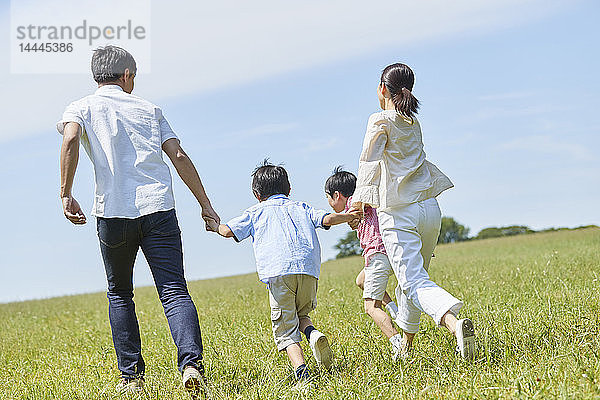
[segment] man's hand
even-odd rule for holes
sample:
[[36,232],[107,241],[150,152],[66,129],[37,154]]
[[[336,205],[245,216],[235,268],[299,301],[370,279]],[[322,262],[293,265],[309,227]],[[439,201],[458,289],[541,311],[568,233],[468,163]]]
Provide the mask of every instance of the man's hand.
[[211,206],[207,206],[202,209],[202,217],[205,222],[206,227],[206,231],[214,231],[214,232],[218,231],[218,227],[220,223],[220,218],[213,208]]
[[218,232],[220,224],[218,222],[211,218],[207,218],[206,220],[205,218],[206,230],[206,231],[213,232]]
[[74,224],[79,225],[86,223],[86,218],[80,206],[76,200],[72,196],[62,197],[62,202],[64,214],[67,219]]

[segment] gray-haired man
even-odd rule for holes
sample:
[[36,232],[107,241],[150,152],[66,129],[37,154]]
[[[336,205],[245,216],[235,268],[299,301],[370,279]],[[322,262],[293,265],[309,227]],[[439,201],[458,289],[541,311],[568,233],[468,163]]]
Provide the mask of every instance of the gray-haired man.
[[184,386],[195,395],[203,384],[202,344],[197,312],[188,291],[184,276],[181,238],[175,211],[170,170],[161,155],[165,152],[201,206],[203,220],[219,221],[219,217],[213,209],[193,164],[181,147],[178,139],[158,107],[132,94],[136,69],[135,60],[126,50],[113,46],[106,46],[95,51],[92,58],[92,74],[99,87],[95,93],[72,103],[67,107],[56,129],[63,135],[61,154],[61,188],[60,193],[65,217],[74,224],[85,224],[86,218],[71,191],[79,154],[79,144],[82,143],[94,166],[96,187],[92,215],[97,216],[97,229],[108,282],[109,316],[119,369],[123,375],[117,390],[142,390],[145,365],[141,353],[140,335],[133,299],[133,266],[139,248],[141,248],[150,267],[178,352],[178,366],[183,375]]

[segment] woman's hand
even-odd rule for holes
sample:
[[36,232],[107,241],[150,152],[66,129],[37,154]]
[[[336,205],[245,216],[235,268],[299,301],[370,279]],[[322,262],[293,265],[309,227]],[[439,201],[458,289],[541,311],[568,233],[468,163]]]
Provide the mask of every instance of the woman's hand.
[[359,212],[361,216],[360,220],[358,218],[348,222],[348,224],[352,230],[356,230],[364,216],[365,204],[361,202],[356,202],[355,204],[354,202],[348,212],[351,213],[355,212]]
[[360,219],[355,219],[349,222],[348,223],[348,224],[352,230],[356,230],[358,227],[361,221]]
[[351,206],[350,210],[360,210],[364,213],[366,205],[365,203],[361,202],[353,202]]

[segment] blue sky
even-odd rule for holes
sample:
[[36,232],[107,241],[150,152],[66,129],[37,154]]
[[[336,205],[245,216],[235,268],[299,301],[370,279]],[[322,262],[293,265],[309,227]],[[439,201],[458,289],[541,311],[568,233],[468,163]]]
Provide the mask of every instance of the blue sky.
[[[456,20],[448,30],[418,35],[403,26],[376,25],[350,27],[346,37],[365,43],[334,53],[344,37],[323,29],[323,43],[332,42],[331,47],[297,41],[297,48],[286,49],[301,55],[265,60],[265,72],[260,68],[261,42],[253,43],[253,51],[235,47],[235,40],[226,43],[226,51],[241,56],[221,59],[214,55],[203,59],[203,41],[188,40],[183,47],[197,55],[181,64],[171,55],[164,57],[162,31],[178,29],[153,3],[152,72],[136,77],[136,93],[159,104],[199,170],[215,208],[226,221],[254,203],[250,187],[250,171],[265,157],[284,163],[290,174],[293,198],[303,200],[318,208],[328,208],[322,185],[334,166],[341,164],[355,172],[367,118],[379,108],[375,92],[382,67],[397,60],[411,65],[416,74],[415,94],[422,102],[420,117],[428,158],[451,178],[456,186],[439,197],[443,212],[469,227],[473,234],[487,226],[525,224],[535,229],[600,223],[597,207],[600,190],[600,118],[599,81],[600,56],[597,50],[599,3],[590,1],[540,3],[533,1],[498,11],[504,18],[484,26]],[[84,227],[74,227],[63,218],[58,195],[60,137],[53,128],[66,103],[93,90],[93,83],[87,75],[10,75],[6,57],[2,58],[0,76],[6,120],[0,140],[4,150],[0,163],[0,179],[4,184],[0,205],[4,211],[4,228],[0,234],[0,302],[101,290],[106,287],[93,218]],[[239,244],[206,233],[191,194],[174,174],[177,210],[183,232],[187,279],[196,279],[255,271],[250,241]],[[74,192],[89,217],[93,190],[93,175],[89,161],[82,151]],[[346,232],[346,226],[319,233],[325,259],[335,256],[331,246]],[[140,252],[135,277],[137,286],[151,284],[151,278]],[[2,24],[8,24],[7,2],[2,5]],[[495,11],[491,9],[475,14],[482,19]],[[264,35],[264,47],[276,46]],[[0,50],[7,52],[5,37]],[[428,14],[422,12],[423,25]]]

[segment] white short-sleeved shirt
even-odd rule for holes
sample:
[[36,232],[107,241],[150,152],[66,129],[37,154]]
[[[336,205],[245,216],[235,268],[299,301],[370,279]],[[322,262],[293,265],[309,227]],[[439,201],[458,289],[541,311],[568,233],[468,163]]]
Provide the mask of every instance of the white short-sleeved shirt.
[[113,217],[134,218],[160,211],[170,210],[175,207],[170,169],[163,159],[162,145],[166,140],[177,137],[164,117],[160,108],[145,100],[125,92],[117,85],[106,85],[97,89],[95,93],[74,102],[67,106],[62,118],[57,124],[58,130],[62,135],[66,122],[77,122],[82,128],[81,142],[94,166],[95,178],[95,194],[92,215],[109,218]]
[[321,250],[316,231],[317,228],[329,229],[328,225],[323,227],[323,219],[329,212],[315,209],[305,203],[291,200],[283,194],[270,196],[267,200],[248,208],[241,216],[231,219],[227,224],[235,236],[235,241],[240,241],[252,236],[254,250],[259,278],[262,282],[267,283],[269,278],[291,274],[305,274],[319,278],[321,262]]

